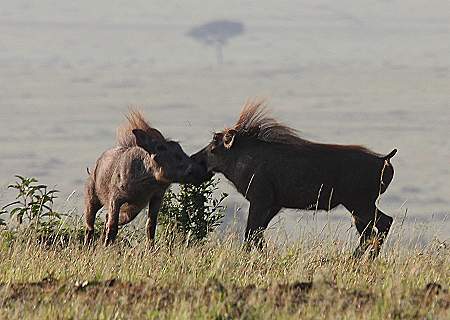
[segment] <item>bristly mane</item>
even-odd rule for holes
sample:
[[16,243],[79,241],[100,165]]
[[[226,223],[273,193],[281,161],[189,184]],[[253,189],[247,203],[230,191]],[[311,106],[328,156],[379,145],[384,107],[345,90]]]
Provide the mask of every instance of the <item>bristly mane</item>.
[[265,101],[250,101],[245,103],[243,107],[238,120],[232,129],[237,130],[237,135],[249,137],[253,137],[261,141],[297,145],[302,145],[309,144],[310,142],[299,137],[297,130],[284,125],[268,115],[268,110],[264,102]]
[[129,113],[126,117],[127,121],[120,126],[117,130],[117,144],[122,147],[132,147],[137,145],[135,137],[131,130],[135,129],[140,129],[146,132],[152,139],[164,141],[166,140],[159,130],[151,127],[150,125],[145,119],[142,113],[134,109],[130,109]]
[[379,156],[379,154],[359,145],[345,145],[318,143],[303,139],[299,136],[297,130],[283,124],[268,115],[268,109],[263,101],[249,101],[244,104],[238,120],[233,128],[224,129],[224,133],[231,129],[237,130],[236,134],[239,136],[252,137],[258,140],[271,143],[278,143],[296,146],[310,150],[342,150],[344,149],[364,152]]

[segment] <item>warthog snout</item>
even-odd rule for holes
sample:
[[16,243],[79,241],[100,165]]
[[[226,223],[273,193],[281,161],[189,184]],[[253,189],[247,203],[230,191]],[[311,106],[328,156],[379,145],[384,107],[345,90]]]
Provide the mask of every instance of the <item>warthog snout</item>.
[[208,174],[205,167],[195,162],[188,166],[185,172],[185,180],[182,182],[189,183],[196,185],[199,185],[204,182],[212,178],[212,174]]
[[190,156],[190,159],[195,163],[197,168],[199,171],[198,177],[200,178],[200,182],[198,183],[202,183],[209,180],[213,177],[214,173],[213,171],[208,171],[208,166],[206,153],[204,149]]

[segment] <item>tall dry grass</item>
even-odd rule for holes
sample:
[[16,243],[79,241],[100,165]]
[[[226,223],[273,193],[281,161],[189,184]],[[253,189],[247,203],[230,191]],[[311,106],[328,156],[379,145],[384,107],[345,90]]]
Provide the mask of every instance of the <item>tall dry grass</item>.
[[130,319],[134,318],[163,319],[275,319],[427,319],[448,319],[450,315],[450,250],[445,243],[434,241],[425,246],[407,247],[401,244],[401,232],[391,239],[391,244],[376,261],[352,259],[347,243],[326,232],[313,236],[304,236],[291,243],[280,243],[272,239],[265,251],[246,251],[235,234],[229,232],[225,237],[213,236],[203,244],[186,246],[184,242],[168,241],[169,237],[160,236],[155,248],[148,248],[139,232],[131,237],[122,231],[122,239],[129,237],[131,241],[122,240],[110,248],[97,247],[86,250],[75,238],[66,246],[37,244],[32,234],[20,236],[7,246],[4,242],[0,254],[0,318],[9,319]]

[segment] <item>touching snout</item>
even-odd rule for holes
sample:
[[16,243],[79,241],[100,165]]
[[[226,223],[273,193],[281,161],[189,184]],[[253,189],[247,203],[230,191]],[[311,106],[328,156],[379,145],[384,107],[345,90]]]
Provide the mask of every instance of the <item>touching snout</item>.
[[190,159],[200,166],[201,166],[206,172],[208,168],[207,163],[207,159],[205,149],[203,149],[198,152],[190,156]]
[[188,165],[184,173],[184,178],[182,182],[187,183],[198,185],[210,179],[207,178],[207,172],[200,166],[195,163]]
[[190,167],[191,173],[191,177],[192,175],[194,179],[197,179],[197,181],[192,183],[196,184],[200,184],[211,179],[213,177],[214,173],[212,172],[208,172],[207,168],[207,164],[206,157],[204,154],[203,150],[200,151],[195,154],[190,156],[190,159],[193,160],[194,164]]
[[184,173],[185,178],[186,177],[190,177],[195,176],[195,171],[196,171],[193,164],[189,164],[186,169]]

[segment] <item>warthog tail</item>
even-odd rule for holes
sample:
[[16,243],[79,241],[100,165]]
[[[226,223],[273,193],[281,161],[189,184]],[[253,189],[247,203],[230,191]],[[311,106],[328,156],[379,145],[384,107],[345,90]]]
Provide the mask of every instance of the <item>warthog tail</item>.
[[382,158],[384,160],[389,160],[397,153],[397,149],[393,149],[390,153]]

